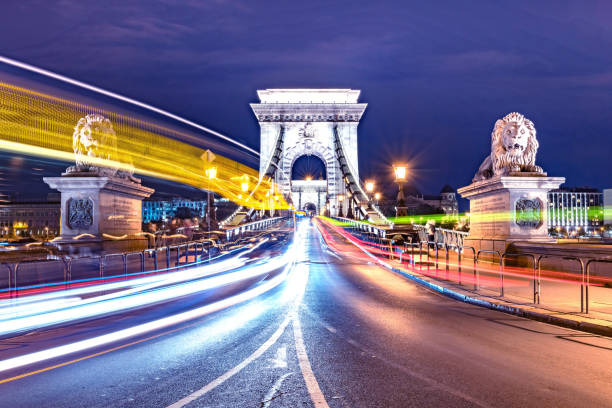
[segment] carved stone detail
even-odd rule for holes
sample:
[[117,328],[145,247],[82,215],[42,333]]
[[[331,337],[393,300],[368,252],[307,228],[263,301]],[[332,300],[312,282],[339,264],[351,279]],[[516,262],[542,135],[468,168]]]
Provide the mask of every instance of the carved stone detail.
[[542,225],[543,214],[542,213],[543,208],[542,203],[539,199],[520,198],[516,203],[515,208],[515,220],[516,224],[523,228],[536,229]]
[[491,154],[486,158],[473,178],[473,182],[484,180],[495,176],[518,175],[515,173],[530,173],[535,176],[546,175],[541,168],[535,164],[537,151],[539,146],[536,136],[536,131],[533,122],[526,118],[521,113],[513,112],[496,121],[491,137]]
[[[80,119],[76,125],[73,134],[73,148],[75,159],[75,165],[68,168],[65,174],[74,174],[87,173],[91,175],[104,176],[111,177],[115,176],[138,181],[132,177],[133,169],[125,170],[119,170],[120,163],[118,155],[116,134],[110,121],[103,116],[98,114],[90,114]],[[123,163],[124,168],[126,163]]]
[[93,200],[90,198],[79,199],[73,198],[68,201],[68,226],[72,229],[86,229],[93,225]]

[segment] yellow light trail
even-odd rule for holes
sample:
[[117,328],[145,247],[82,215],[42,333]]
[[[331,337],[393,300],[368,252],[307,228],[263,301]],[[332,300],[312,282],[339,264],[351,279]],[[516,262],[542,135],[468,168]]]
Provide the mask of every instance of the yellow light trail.
[[206,151],[168,136],[181,137],[180,132],[140,120],[126,115],[0,82],[0,150],[43,157],[70,162],[74,161],[72,138],[75,126],[79,119],[91,114],[99,114],[110,120],[117,137],[117,148],[113,160],[96,159],[94,164],[109,167],[118,167],[125,170],[133,169],[135,173],[173,181],[212,191],[240,205],[258,209],[285,209],[289,207],[282,197],[278,200],[270,199],[270,191],[280,191],[271,180],[259,180],[259,171],[215,153],[213,162],[207,162]]

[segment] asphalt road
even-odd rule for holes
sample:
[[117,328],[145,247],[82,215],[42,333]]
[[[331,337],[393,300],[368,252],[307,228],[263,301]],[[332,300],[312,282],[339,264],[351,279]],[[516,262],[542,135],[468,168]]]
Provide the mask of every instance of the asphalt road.
[[[469,407],[612,407],[612,339],[548,325],[465,304],[438,295],[372,263],[359,250],[345,242],[342,257],[331,253],[323,246],[317,228],[305,222],[295,265],[286,282],[261,296],[191,322],[92,350],[1,374],[0,380],[25,375],[0,384],[0,407],[244,407]],[[76,329],[73,325],[11,338],[0,342],[0,358],[70,341]],[[170,313],[179,306],[170,305],[82,323],[78,327],[79,336],[115,330],[133,319],[144,319],[148,313]]]

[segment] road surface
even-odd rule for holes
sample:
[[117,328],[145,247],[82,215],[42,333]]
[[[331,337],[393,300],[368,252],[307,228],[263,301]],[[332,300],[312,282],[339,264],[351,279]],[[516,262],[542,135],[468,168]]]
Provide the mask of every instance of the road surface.
[[[612,407],[612,340],[496,312],[443,297],[368,261],[368,257],[345,241],[341,256],[325,247],[316,226],[306,221],[301,227],[298,257],[287,281],[257,298],[173,327],[87,351],[2,373],[0,407],[392,407]],[[109,332],[150,315],[170,314],[179,306],[172,304],[6,339],[0,343],[0,357],[16,356],[34,346],[40,349],[73,341],[73,337]],[[182,308],[211,300],[192,297],[179,303]]]

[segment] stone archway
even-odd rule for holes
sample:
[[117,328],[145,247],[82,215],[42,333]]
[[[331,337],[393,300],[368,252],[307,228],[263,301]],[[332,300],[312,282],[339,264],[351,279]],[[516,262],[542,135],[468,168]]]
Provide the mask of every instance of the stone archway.
[[315,204],[308,202],[301,208],[309,215],[317,215],[317,208]]
[[[260,173],[268,175],[274,174],[274,179],[287,197],[291,197],[295,207],[300,209],[305,199],[314,203],[319,211],[328,203],[331,215],[337,215],[339,207],[338,198],[340,194],[346,196],[346,182],[343,173],[350,172],[353,179],[359,180],[357,154],[357,128],[367,104],[357,102],[360,91],[348,89],[270,89],[257,92],[262,103],[250,104],[260,124],[261,131],[260,150]],[[291,179],[291,171],[295,160],[304,155],[316,156],[322,160],[326,168],[327,178],[324,183],[316,183],[309,186]],[[341,168],[337,153],[338,144],[342,144],[345,166]],[[277,168],[269,171],[271,162],[277,163]],[[342,206],[347,207],[348,201]]]

